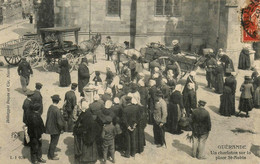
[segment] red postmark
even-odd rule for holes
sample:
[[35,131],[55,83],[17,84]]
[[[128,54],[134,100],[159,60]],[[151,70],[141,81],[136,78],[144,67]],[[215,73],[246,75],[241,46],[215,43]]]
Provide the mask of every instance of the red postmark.
[[260,0],[250,0],[251,3],[245,8],[242,9],[241,16],[242,34],[242,41],[245,42],[253,42],[260,41]]

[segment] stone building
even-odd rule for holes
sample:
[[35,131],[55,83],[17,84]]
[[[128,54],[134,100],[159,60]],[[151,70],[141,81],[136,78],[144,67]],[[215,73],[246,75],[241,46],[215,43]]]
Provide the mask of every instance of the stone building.
[[84,40],[89,38],[89,34],[100,33],[104,36],[110,35],[114,41],[122,43],[126,40],[130,41],[132,46],[138,49],[147,43],[152,42],[160,42],[170,47],[172,39],[178,39],[183,50],[194,52],[199,52],[202,48],[209,47],[215,50],[222,48],[234,59],[236,65],[239,54],[243,45],[241,42],[240,21],[240,8],[244,5],[244,1],[230,0],[54,0],[54,22],[55,26],[81,26],[80,36],[79,40]]

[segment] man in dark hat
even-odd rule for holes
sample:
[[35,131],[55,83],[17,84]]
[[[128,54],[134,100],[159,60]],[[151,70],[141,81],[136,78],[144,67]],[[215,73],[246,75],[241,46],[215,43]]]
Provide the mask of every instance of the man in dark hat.
[[122,111],[122,115],[123,131],[125,135],[126,145],[126,151],[124,155],[125,157],[130,158],[130,155],[134,157],[136,153],[136,139],[135,141],[136,133],[136,127],[139,120],[139,114],[138,110],[135,105],[132,104],[131,101],[132,98],[130,96],[126,96],[125,98],[126,102],[126,106],[124,107]]
[[59,138],[64,129],[64,122],[61,111],[57,106],[60,100],[61,100],[59,95],[55,95],[51,96],[53,104],[51,105],[50,106],[47,113],[47,117],[45,127],[46,125],[46,134],[50,134],[51,139],[48,152],[48,159],[53,160],[59,160],[59,158],[54,155],[55,150],[58,143]]
[[77,104],[77,98],[75,94],[75,91],[77,87],[77,84],[76,83],[72,83],[71,86],[71,90],[66,92],[64,101],[65,103],[64,107],[63,112],[66,112],[68,117],[69,118],[65,118],[65,131],[68,132],[73,132],[73,110]]
[[193,155],[194,158],[203,159],[205,159],[204,153],[205,145],[207,139],[210,131],[211,131],[211,121],[210,117],[209,112],[205,110],[204,106],[206,105],[206,102],[201,100],[198,103],[198,108],[194,109],[191,118],[192,133],[193,139],[193,143],[192,147]]
[[43,105],[42,96],[40,91],[43,85],[42,84],[37,82],[35,86],[36,90],[34,92],[34,96],[33,94],[32,99],[33,103],[37,103],[41,104],[41,108],[40,108],[39,112],[42,116],[43,110]]
[[18,69],[17,69],[19,77],[20,75],[20,80],[22,88],[23,91],[26,92],[27,88],[26,88],[29,84],[30,79],[30,75],[34,74],[33,73],[32,69],[29,63],[27,62],[25,57],[24,56],[21,60],[20,64],[18,65]]
[[28,134],[30,138],[30,146],[31,160],[32,164],[35,164],[39,162],[42,163],[46,163],[46,159],[45,161],[42,157],[42,134],[43,134],[45,129],[44,125],[40,112],[42,105],[38,103],[35,103],[32,108],[32,112],[29,114],[28,125]]
[[167,105],[164,99],[163,100],[163,95],[161,91],[159,91],[155,94],[157,95],[157,100],[155,104],[155,109],[153,113],[154,122],[153,124],[154,142],[158,147],[163,147],[161,146],[166,145],[165,140],[165,135],[164,124],[166,123],[167,115]]
[[89,69],[87,63],[87,58],[82,58],[82,61],[80,65],[79,64],[78,73],[78,90],[80,93],[83,92],[83,88],[89,83],[90,74],[89,73]]
[[[23,113],[23,122],[27,127],[28,125],[28,116],[31,112],[32,110],[32,106],[33,104],[31,98],[33,96],[34,92],[30,90],[27,90],[26,92],[27,98],[24,100],[22,108],[24,112]],[[28,144],[24,136],[24,146],[28,146]]]

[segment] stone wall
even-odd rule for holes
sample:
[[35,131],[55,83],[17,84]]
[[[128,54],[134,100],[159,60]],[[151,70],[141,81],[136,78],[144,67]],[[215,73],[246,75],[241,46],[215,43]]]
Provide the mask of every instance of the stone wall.
[[[200,45],[206,43],[208,31],[207,25],[208,21],[208,0],[182,0],[181,14],[177,17],[161,17],[155,16],[154,6],[156,1],[150,0],[138,0],[137,3],[136,36],[136,48],[140,48],[149,42],[160,42],[170,47],[172,39],[179,39],[184,50],[188,50],[197,51]],[[91,32],[93,33],[100,32],[103,36],[110,35],[115,42],[122,42],[126,40],[130,40],[130,12],[132,0],[121,0],[121,13],[120,17],[110,17],[106,16],[106,0],[91,0]],[[89,4],[90,0],[56,0],[55,9],[55,23],[57,27],[62,25],[69,26],[77,25],[81,26],[80,39],[83,40],[88,38],[89,26]]]
[[[181,0],[181,13],[179,16],[169,17],[155,16],[155,0],[137,0],[136,9],[137,13],[136,18],[136,35],[135,44],[137,49],[143,47],[146,43],[153,42],[160,42],[170,47],[172,39],[177,39],[179,40],[183,50],[194,52],[199,52],[199,48],[213,48],[215,51],[222,47],[231,57],[234,57],[234,63],[237,63],[239,53],[243,47],[243,43],[241,41],[239,13],[240,9],[244,3],[243,1],[229,0]],[[106,0],[61,0],[56,0],[55,5],[55,26],[72,26],[77,25],[81,27],[79,41],[84,40],[89,38],[89,14],[90,16],[89,5],[90,1],[91,1],[91,33],[102,33],[103,39],[109,34],[115,42],[123,43],[126,40],[130,41],[130,30],[131,4],[132,0],[121,0],[121,13],[120,17],[110,17],[106,15]]]
[[12,0],[14,1],[5,2],[1,5],[3,18],[3,22],[2,22],[3,24],[12,22],[19,19],[22,19],[22,8],[21,1],[19,0]]

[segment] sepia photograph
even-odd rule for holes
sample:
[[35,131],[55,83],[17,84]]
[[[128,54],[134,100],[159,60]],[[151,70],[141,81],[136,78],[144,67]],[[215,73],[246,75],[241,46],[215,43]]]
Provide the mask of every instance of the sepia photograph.
[[0,164],[8,164],[150,164],[260,164],[260,0],[0,0],[0,113]]

